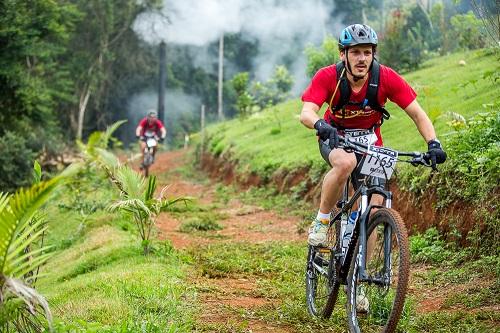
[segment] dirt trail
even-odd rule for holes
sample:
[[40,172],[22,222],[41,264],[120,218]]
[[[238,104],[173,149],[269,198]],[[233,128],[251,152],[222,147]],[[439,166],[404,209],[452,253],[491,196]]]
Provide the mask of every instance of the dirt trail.
[[[276,213],[257,206],[246,205],[236,199],[232,199],[227,202],[222,202],[217,198],[215,189],[217,184],[199,181],[182,171],[183,166],[190,162],[190,151],[173,151],[159,154],[150,172],[159,176],[160,186],[168,185],[168,195],[176,197],[181,196],[189,196],[195,198],[196,202],[226,217],[218,223],[223,226],[223,230],[210,232],[210,235],[201,233],[183,233],[179,231],[182,222],[172,215],[162,214],[158,221],[160,239],[169,239],[175,248],[188,250],[202,244],[208,244],[217,242],[232,243],[243,241],[258,243],[278,240],[295,241],[305,241],[305,236],[297,234],[298,217],[280,216]],[[196,287],[202,311],[197,319],[201,331],[222,332],[296,332],[292,327],[254,319],[250,314],[257,310],[271,307],[275,301],[264,298],[258,289],[256,281],[247,276],[232,276],[213,278],[203,277],[194,270],[189,282]],[[427,284],[429,268],[424,265],[412,265],[409,292],[417,301],[417,314],[448,311],[452,312],[463,308],[463,306],[449,308],[444,301],[457,292],[466,292],[474,285],[473,281],[454,285]],[[493,280],[487,280],[484,287],[491,287]],[[498,310],[498,305],[494,305],[493,309]]]
[[[248,241],[256,243],[280,240],[295,241],[303,240],[306,238],[297,234],[298,218],[287,216],[280,216],[276,213],[257,206],[246,205],[236,199],[231,199],[225,205],[216,204],[215,195],[215,184],[201,184],[193,180],[187,180],[179,168],[189,161],[189,151],[174,151],[158,154],[155,163],[150,170],[152,174],[159,175],[160,186],[168,185],[168,196],[189,196],[195,198],[196,203],[208,206],[213,205],[216,212],[227,217],[217,222],[223,226],[223,230],[211,232],[211,237],[207,237],[202,234],[183,233],[178,230],[183,222],[168,214],[162,214],[158,221],[159,235],[160,239],[169,239],[176,249],[185,249],[202,244],[218,242],[231,242]],[[269,305],[270,300],[263,297],[257,292],[256,282],[246,277],[232,277],[209,278],[196,274],[190,280],[197,288],[203,311],[199,316],[198,321],[203,326],[203,330],[216,331],[275,332],[295,332],[292,328],[277,325],[254,319],[244,318],[244,313]]]

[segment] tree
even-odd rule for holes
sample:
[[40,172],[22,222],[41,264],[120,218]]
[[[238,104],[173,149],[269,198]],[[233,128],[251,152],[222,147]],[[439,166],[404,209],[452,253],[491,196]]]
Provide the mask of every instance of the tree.
[[111,211],[122,211],[131,216],[137,228],[145,256],[151,252],[151,238],[153,229],[155,225],[157,216],[162,212],[169,211],[175,203],[181,201],[185,202],[188,198],[182,198],[166,199],[165,193],[168,186],[163,188],[158,196],[154,195],[157,187],[156,176],[149,176],[146,183],[146,179],[141,175],[127,166],[120,166],[113,171],[107,173],[115,185],[120,189],[121,199],[111,204],[108,208]]
[[35,124],[40,127],[53,129],[54,108],[57,104],[57,99],[69,99],[71,94],[71,76],[57,65],[57,57],[66,51],[67,42],[78,15],[74,6],[63,2],[59,4],[53,1],[43,0],[32,2],[22,2],[10,0],[0,2],[0,44],[1,48],[0,57],[0,123],[0,137],[7,130],[14,132],[20,132],[27,123],[30,128]]
[[331,36],[327,36],[323,42],[320,48],[316,48],[313,46],[308,46],[305,50],[308,59],[306,72],[308,76],[312,77],[320,68],[328,66],[335,63],[339,60],[338,40]]
[[387,24],[383,39],[380,42],[379,52],[381,61],[388,64],[395,69],[399,71],[408,71],[418,68],[424,59],[425,51],[428,47],[426,36],[429,32],[425,32],[423,26],[429,27],[428,17],[422,13],[422,8],[418,6],[418,10],[413,7],[408,11],[394,10]]
[[249,72],[242,72],[235,75],[231,81],[232,85],[237,97],[236,102],[236,107],[239,113],[240,117],[247,117],[249,114],[254,103],[252,95],[248,92],[249,82]]
[[146,179],[143,175],[135,171],[128,166],[121,165],[119,159],[107,149],[113,133],[126,121],[122,120],[114,123],[104,131],[96,131],[90,135],[86,145],[79,141],[79,146],[81,151],[85,157],[86,168],[97,168],[104,171],[111,182],[119,189],[120,193],[121,199],[108,206],[109,211],[122,211],[131,216],[137,228],[142,243],[144,254],[149,254],[151,250],[151,240],[152,232],[156,222],[156,217],[162,212],[170,210],[175,203],[188,200],[188,198],[178,198],[168,199],[164,197],[166,188],[165,186],[160,193],[160,195],[155,197],[155,193],[157,185],[155,176],[149,176],[146,185]]
[[275,105],[283,101],[288,97],[293,84],[293,78],[285,66],[276,66],[272,76],[267,82],[263,83],[257,81],[252,83],[251,94],[256,105],[261,109]]
[[500,16],[499,5],[498,1],[472,0],[471,3],[474,10],[482,21],[483,24],[490,37],[496,45],[500,45]]
[[458,46],[463,49],[475,49],[484,47],[486,43],[482,33],[481,34],[481,29],[483,26],[482,22],[478,19],[476,17],[472,11],[467,12],[469,13],[463,14],[458,14],[452,17],[451,17],[450,21],[453,28],[453,35]]
[[[104,126],[107,122],[107,103],[117,79],[112,74],[118,74],[114,64],[124,61],[132,64],[137,58],[126,52],[117,52],[125,50],[122,46],[137,38],[131,27],[136,17],[142,12],[160,5],[160,0],[134,1],[104,1],[92,0],[88,1],[78,0],[77,5],[82,15],[81,21],[78,25],[70,44],[71,54],[67,53],[65,61],[76,76],[75,90],[77,98],[73,102],[69,116],[69,122],[75,136],[81,139],[84,129],[86,113],[90,103],[90,123]],[[121,67],[117,70],[127,72],[127,67]]]

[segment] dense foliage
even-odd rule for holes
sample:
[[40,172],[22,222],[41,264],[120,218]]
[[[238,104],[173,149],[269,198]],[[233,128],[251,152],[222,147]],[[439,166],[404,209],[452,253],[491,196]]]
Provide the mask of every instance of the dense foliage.
[[277,66],[269,80],[265,82],[254,81],[250,83],[249,72],[241,72],[236,74],[230,82],[235,93],[236,97],[235,106],[240,117],[246,118],[252,111],[260,111],[267,107],[271,107],[286,100],[290,95],[290,90],[293,84],[293,78],[284,66]]
[[437,207],[445,208],[454,203],[459,202],[474,207],[473,219],[478,223],[467,236],[467,240],[473,244],[479,241],[478,235],[481,235],[481,245],[494,247],[498,240],[498,222],[500,218],[500,208],[497,201],[500,194],[500,188],[498,182],[500,178],[500,115],[499,104],[488,106],[492,108],[489,112],[481,113],[472,118],[459,130],[446,140],[445,146],[448,156],[447,162],[440,167],[440,172],[436,174],[424,173],[419,173],[414,170],[406,169],[400,174],[399,182],[404,189],[417,193],[417,197],[421,197],[430,193],[437,193]]
[[406,8],[393,10],[390,14],[384,30],[381,34],[379,51],[382,62],[389,65],[399,71],[410,71],[420,67],[423,61],[436,54],[444,55],[454,51],[481,48],[487,46],[487,39],[484,24],[470,11],[463,14],[457,12],[457,8],[438,2],[428,11],[418,4]]
[[[28,158],[17,163],[12,156],[3,156],[6,163],[9,159],[17,164],[2,164],[3,171],[0,175],[0,184],[3,190],[11,191],[29,181],[25,176],[34,155],[42,155],[47,160],[62,153],[61,143],[81,136],[96,128],[105,126],[115,113],[119,114],[124,105],[116,100],[122,101],[151,71],[151,61],[147,60],[149,49],[139,47],[140,42],[130,27],[135,17],[141,12],[159,3],[155,0],[136,2],[109,1],[105,3],[100,1],[39,0],[30,3],[8,0],[0,3],[0,86],[0,139],[11,148],[5,152],[12,153],[14,147],[20,152],[18,159]],[[15,173],[7,172],[12,169],[17,169]]]

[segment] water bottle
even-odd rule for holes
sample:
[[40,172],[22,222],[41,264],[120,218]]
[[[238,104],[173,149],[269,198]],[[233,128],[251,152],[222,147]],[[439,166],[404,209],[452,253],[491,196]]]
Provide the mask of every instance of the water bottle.
[[351,239],[356,223],[358,215],[358,211],[352,211],[350,215],[345,227],[345,230],[343,234],[342,243],[343,248],[347,248]]
[[340,240],[341,239],[343,239],[345,231],[346,231],[346,227],[348,223],[348,219],[346,214],[342,214],[341,219]]

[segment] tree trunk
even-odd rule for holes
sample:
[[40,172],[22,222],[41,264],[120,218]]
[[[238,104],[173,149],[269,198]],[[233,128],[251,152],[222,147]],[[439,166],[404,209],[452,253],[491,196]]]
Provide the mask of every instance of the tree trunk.
[[79,109],[78,116],[77,133],[76,137],[79,141],[80,140],[82,139],[83,125],[85,112],[88,101],[91,93],[90,84],[88,84],[84,89],[81,94],[80,96]]

